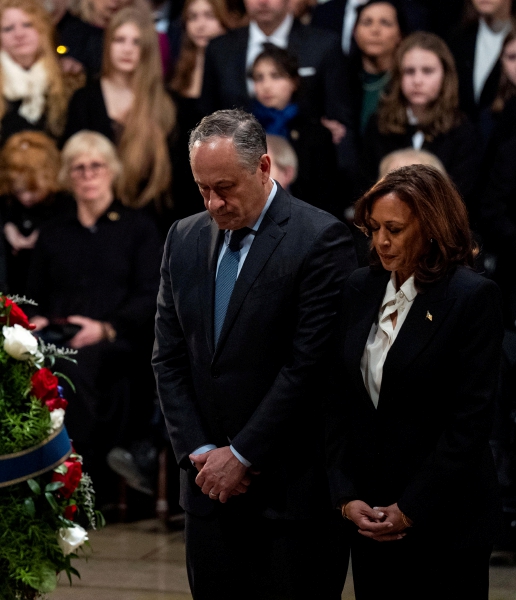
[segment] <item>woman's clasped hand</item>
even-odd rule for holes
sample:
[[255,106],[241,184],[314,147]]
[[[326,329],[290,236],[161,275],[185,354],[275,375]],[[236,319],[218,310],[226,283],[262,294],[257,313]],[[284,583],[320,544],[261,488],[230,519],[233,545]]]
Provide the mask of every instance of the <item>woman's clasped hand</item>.
[[357,525],[359,533],[364,536],[381,542],[399,540],[403,538],[406,534],[405,530],[411,526],[411,522],[402,512],[395,503],[387,507],[371,507],[366,503],[360,500],[354,500],[344,503],[341,507],[343,517],[354,522]]

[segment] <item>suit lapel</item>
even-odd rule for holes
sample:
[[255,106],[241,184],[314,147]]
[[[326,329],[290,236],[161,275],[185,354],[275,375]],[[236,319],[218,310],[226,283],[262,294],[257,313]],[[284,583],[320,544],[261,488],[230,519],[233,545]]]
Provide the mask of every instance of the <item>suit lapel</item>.
[[449,278],[447,277],[441,281],[431,286],[423,293],[417,295],[395,341],[389,351],[384,366],[382,382],[382,391],[388,385],[389,379],[395,365],[396,374],[407,369],[412,361],[418,356],[429,343],[444,321],[456,298],[447,297]]
[[203,315],[207,343],[212,355],[214,351],[214,333],[213,316],[214,288],[216,268],[218,259],[218,249],[222,240],[223,232],[219,230],[214,220],[200,230],[198,241],[198,245],[199,273],[201,273],[201,282],[199,288],[199,305],[206,308],[201,311]]
[[266,213],[249,251],[235,285],[230,301],[215,353],[215,357],[220,352],[246,297],[263,268],[273,253],[286,232],[282,225],[287,221],[290,214],[290,198],[279,186],[275,197]]
[[347,344],[346,344],[344,360],[349,364],[349,370],[352,374],[355,388],[363,393],[373,408],[374,406],[365,387],[360,367],[362,357],[371,328],[377,317],[385,292],[390,273],[384,271],[378,272],[371,271],[363,286],[354,288],[355,299],[352,303],[353,312],[349,317],[350,326],[346,335]]

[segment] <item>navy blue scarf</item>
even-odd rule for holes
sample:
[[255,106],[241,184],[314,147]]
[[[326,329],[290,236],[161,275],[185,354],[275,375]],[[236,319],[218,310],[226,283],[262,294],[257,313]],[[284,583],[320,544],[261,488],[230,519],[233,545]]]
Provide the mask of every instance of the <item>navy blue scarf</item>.
[[277,135],[289,139],[290,133],[289,123],[298,113],[298,105],[294,103],[288,104],[285,108],[281,110],[273,108],[269,108],[254,99],[252,106],[252,112],[257,119],[264,128],[267,134]]

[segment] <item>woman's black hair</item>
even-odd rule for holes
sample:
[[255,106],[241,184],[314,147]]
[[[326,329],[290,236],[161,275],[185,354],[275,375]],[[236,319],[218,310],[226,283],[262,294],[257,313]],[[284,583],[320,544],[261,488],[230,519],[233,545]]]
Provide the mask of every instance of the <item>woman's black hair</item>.
[[395,9],[398,25],[403,38],[409,33],[409,27],[403,9],[400,5],[396,0],[370,0],[362,5],[356,8],[356,19],[355,23],[357,23],[361,14],[365,9],[374,4],[380,3],[389,4]]
[[256,65],[263,60],[269,60],[273,62],[280,73],[295,81],[298,88],[300,80],[298,72],[298,63],[297,58],[284,49],[278,47],[271,43],[263,43],[263,51],[257,56],[249,70],[248,77],[252,79],[253,72]]

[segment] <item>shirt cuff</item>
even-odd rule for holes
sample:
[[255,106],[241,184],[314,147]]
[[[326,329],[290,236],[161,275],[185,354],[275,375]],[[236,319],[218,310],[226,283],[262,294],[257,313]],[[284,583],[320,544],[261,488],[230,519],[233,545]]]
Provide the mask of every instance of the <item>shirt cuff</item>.
[[[206,444],[196,449],[192,454],[197,455],[205,453],[209,451],[217,448],[217,446],[213,444]],[[191,461],[193,466],[194,465],[195,465],[194,461]]]
[[251,463],[244,458],[233,446],[234,445],[230,445],[230,449],[231,451],[239,461],[247,467],[251,467]]

